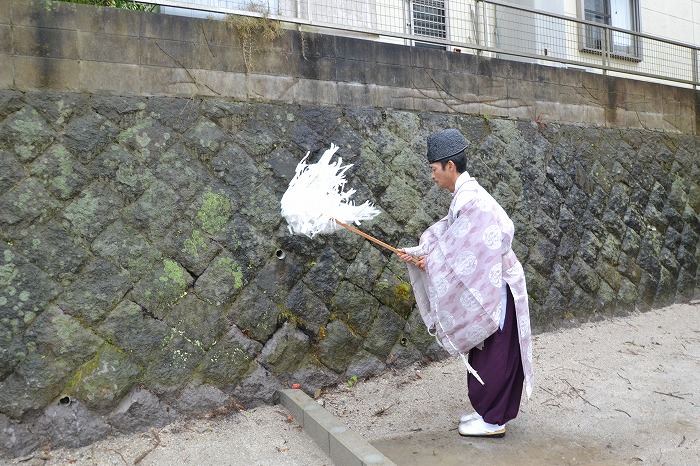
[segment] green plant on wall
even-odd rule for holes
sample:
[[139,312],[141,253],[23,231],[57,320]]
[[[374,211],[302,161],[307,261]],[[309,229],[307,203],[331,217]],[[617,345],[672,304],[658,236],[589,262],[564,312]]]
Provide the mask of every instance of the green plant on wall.
[[157,5],[149,5],[130,0],[58,0],[60,1],[98,6],[113,7],[131,10],[146,11],[154,11]]
[[262,46],[269,44],[282,35],[281,22],[268,19],[269,11],[267,6],[261,3],[250,3],[246,10],[260,14],[263,16],[250,16],[228,15],[227,20],[235,27],[240,40],[243,53],[244,64],[247,72],[253,71],[254,67],[253,55]]

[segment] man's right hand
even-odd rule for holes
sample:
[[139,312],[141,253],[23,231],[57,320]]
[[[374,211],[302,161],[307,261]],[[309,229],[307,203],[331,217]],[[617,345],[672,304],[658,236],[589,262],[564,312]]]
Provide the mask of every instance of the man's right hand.
[[403,261],[412,263],[421,269],[421,270],[425,270],[425,257],[424,255],[417,258],[410,254],[406,253],[404,249],[399,249],[397,253],[398,257]]

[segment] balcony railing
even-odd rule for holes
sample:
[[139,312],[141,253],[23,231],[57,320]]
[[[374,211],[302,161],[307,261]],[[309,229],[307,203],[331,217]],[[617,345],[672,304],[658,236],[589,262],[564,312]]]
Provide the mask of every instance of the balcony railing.
[[576,18],[534,10],[494,0],[355,0],[351,1],[335,0],[139,0],[143,3],[159,5],[161,12],[204,17],[222,17],[229,14],[264,17],[298,25],[304,29],[341,35],[364,36],[370,39],[409,45],[435,47],[450,51],[534,62],[541,64],[581,68],[588,71],[648,80],[659,80],[666,83],[695,88],[699,85],[699,48],[692,45]]

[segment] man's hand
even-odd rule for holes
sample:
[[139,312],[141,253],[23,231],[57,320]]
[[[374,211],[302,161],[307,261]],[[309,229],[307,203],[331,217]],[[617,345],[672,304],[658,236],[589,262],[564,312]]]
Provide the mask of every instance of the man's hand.
[[416,259],[415,257],[410,254],[406,253],[404,249],[399,249],[397,253],[398,257],[403,261],[412,263],[418,267],[422,270],[425,270],[425,255],[421,256]]

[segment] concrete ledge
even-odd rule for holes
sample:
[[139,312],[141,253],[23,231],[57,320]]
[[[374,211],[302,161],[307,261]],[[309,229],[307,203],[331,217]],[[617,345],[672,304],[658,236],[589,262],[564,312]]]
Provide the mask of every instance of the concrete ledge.
[[321,449],[329,455],[335,465],[340,466],[391,466],[396,465],[358,434],[351,431],[330,413],[299,389],[286,389],[278,392],[280,397],[280,402],[311,437]]

